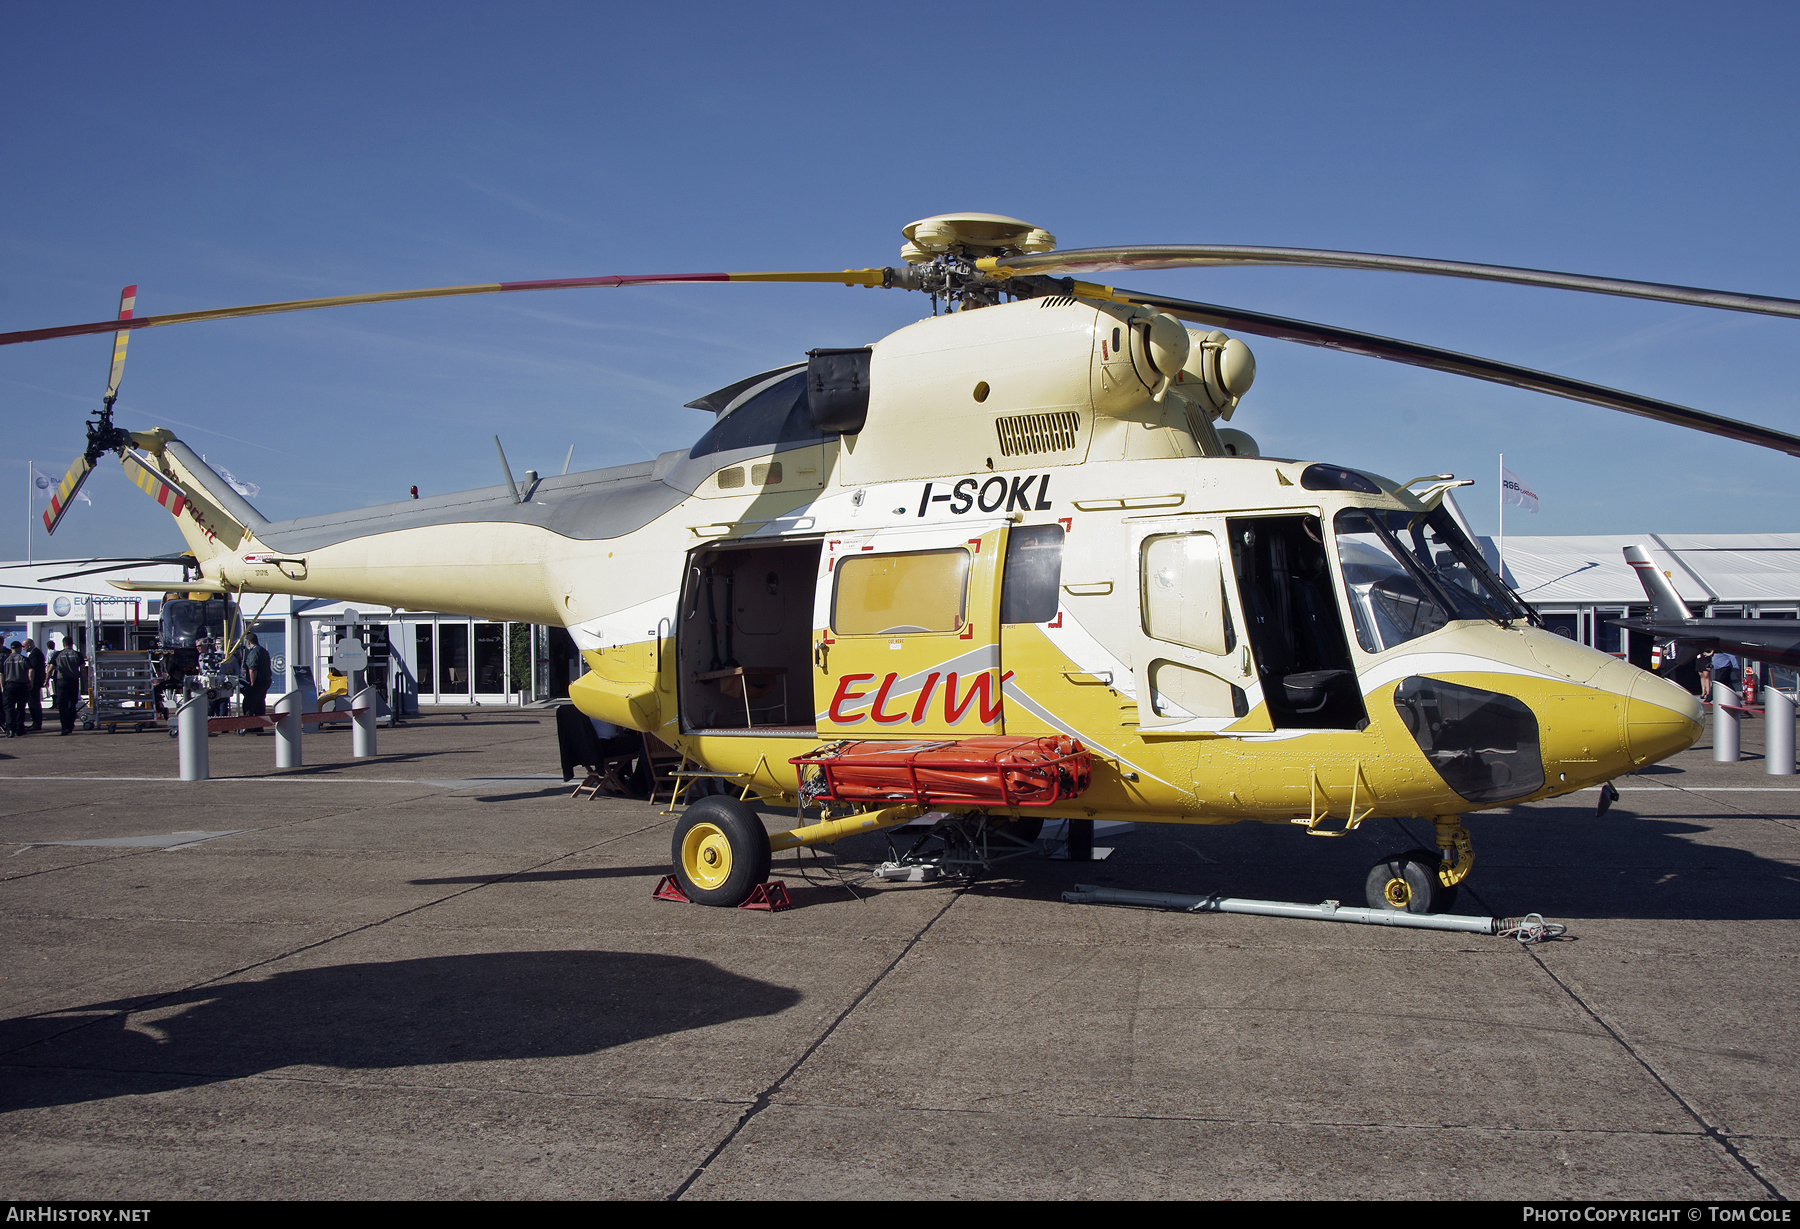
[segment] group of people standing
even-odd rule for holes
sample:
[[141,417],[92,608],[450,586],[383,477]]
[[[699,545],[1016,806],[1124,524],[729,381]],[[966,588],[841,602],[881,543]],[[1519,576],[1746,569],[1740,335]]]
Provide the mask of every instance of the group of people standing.
[[7,738],[23,737],[26,733],[41,731],[43,723],[42,693],[47,682],[54,682],[54,703],[61,722],[61,735],[72,734],[85,673],[86,659],[82,651],[67,641],[59,651],[53,638],[47,638],[43,651],[30,639],[10,642],[0,657],[0,684],[3,688],[4,732]]
[[[47,684],[53,684],[54,704],[64,736],[73,733],[85,681],[87,659],[68,637],[60,650],[51,636],[40,650],[32,639],[14,640],[0,648],[0,700],[4,700],[0,718],[7,739],[43,730],[43,694]],[[266,714],[266,698],[272,679],[271,656],[252,632],[235,656],[244,696],[243,712],[247,715]]]

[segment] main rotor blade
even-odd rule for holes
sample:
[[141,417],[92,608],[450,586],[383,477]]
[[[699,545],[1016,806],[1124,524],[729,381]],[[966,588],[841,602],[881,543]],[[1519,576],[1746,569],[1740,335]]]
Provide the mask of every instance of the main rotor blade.
[[1291,248],[1226,245],[1133,245],[983,259],[976,264],[983,271],[999,274],[1039,274],[1048,276],[1130,270],[1223,266],[1295,266],[1403,272],[1485,280],[1639,298],[1713,308],[1800,318],[1800,300],[1540,270],[1369,253]]
[[[179,565],[192,562],[193,556],[176,554],[156,557],[116,558],[110,560],[92,559],[88,563],[101,565],[39,578],[38,583],[79,577],[151,564]],[[7,565],[12,567],[30,565]]]
[[1181,318],[1220,329],[1268,337],[1413,365],[1567,398],[1800,456],[1800,437],[1706,412],[1553,374],[1411,342],[1320,324],[1238,309],[1077,282],[1068,294],[1150,306]]
[[522,291],[692,283],[741,282],[837,283],[847,285],[882,286],[893,276],[887,268],[829,272],[707,273],[656,275],[626,275],[481,284],[328,297],[160,315],[4,333],[0,333],[0,346],[113,331],[131,330],[168,325],[354,305]]

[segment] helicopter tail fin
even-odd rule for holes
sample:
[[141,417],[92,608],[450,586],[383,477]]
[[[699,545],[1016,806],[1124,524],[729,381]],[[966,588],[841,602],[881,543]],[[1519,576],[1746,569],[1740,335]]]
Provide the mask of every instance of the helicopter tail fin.
[[177,525],[199,563],[221,554],[238,551],[268,525],[268,521],[199,456],[163,428],[148,432],[133,432],[132,442],[144,451],[122,449],[120,458],[130,478],[175,517]]
[[1640,545],[1623,547],[1625,559],[1635,571],[1651,603],[1651,617],[1658,620],[1690,621],[1692,617],[1685,603],[1680,597],[1670,579],[1656,564],[1647,548]]

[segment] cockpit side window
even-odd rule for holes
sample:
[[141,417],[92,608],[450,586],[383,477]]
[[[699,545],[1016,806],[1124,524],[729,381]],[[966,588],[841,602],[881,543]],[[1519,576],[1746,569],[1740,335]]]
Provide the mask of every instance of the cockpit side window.
[[771,386],[721,417],[690,450],[690,456],[696,458],[716,453],[752,447],[781,448],[798,446],[837,437],[835,433],[822,432],[813,422],[808,406],[805,369]]
[[1531,619],[1531,609],[1499,580],[1443,508],[1427,513],[1372,509],[1344,509],[1334,518],[1337,545],[1359,644],[1371,654],[1436,630],[1452,620],[1490,620],[1507,626],[1513,619]]
[[1446,626],[1451,616],[1433,593],[1398,556],[1388,536],[1379,529],[1374,518],[1382,514],[1362,509],[1343,509],[1334,521],[1338,552],[1359,645],[1368,653],[1378,653]]

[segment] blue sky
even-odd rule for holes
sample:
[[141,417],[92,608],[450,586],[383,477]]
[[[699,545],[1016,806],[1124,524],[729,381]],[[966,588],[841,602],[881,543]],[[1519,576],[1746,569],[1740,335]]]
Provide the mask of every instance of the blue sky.
[[[102,319],[132,281],[145,314],[365,290],[624,272],[837,268],[896,263],[904,222],[962,208],[1013,214],[1052,231],[1064,248],[1126,242],[1234,242],[1367,250],[1538,267],[1800,297],[1797,8],[1791,5],[1028,5],[45,5],[6,1],[0,55],[0,330]],[[926,302],[894,291],[741,285],[562,292],[379,306],[136,333],[119,405],[126,426],[165,425],[263,491],[257,504],[275,519],[497,481],[490,435],[500,433],[516,470],[613,465],[691,443],[706,422],[681,402],[815,347],[866,343],[920,316]],[[1508,533],[1800,531],[1800,460],[1577,404],[1415,369],[1252,338],[1260,375],[1237,420],[1273,454],[1329,459],[1401,478],[1447,470],[1478,480],[1463,502],[1479,530],[1493,530],[1495,454],[1539,489],[1542,513],[1508,515]],[[1138,273],[1127,285],[1364,329],[1556,371],[1800,433],[1798,322],[1540,290],[1346,271],[1236,270]],[[10,441],[0,491],[0,558],[25,554],[24,459],[61,473],[103,388],[110,340],[89,337],[0,350],[0,417]],[[54,540],[33,539],[39,557],[178,549],[173,525],[109,463]]]

